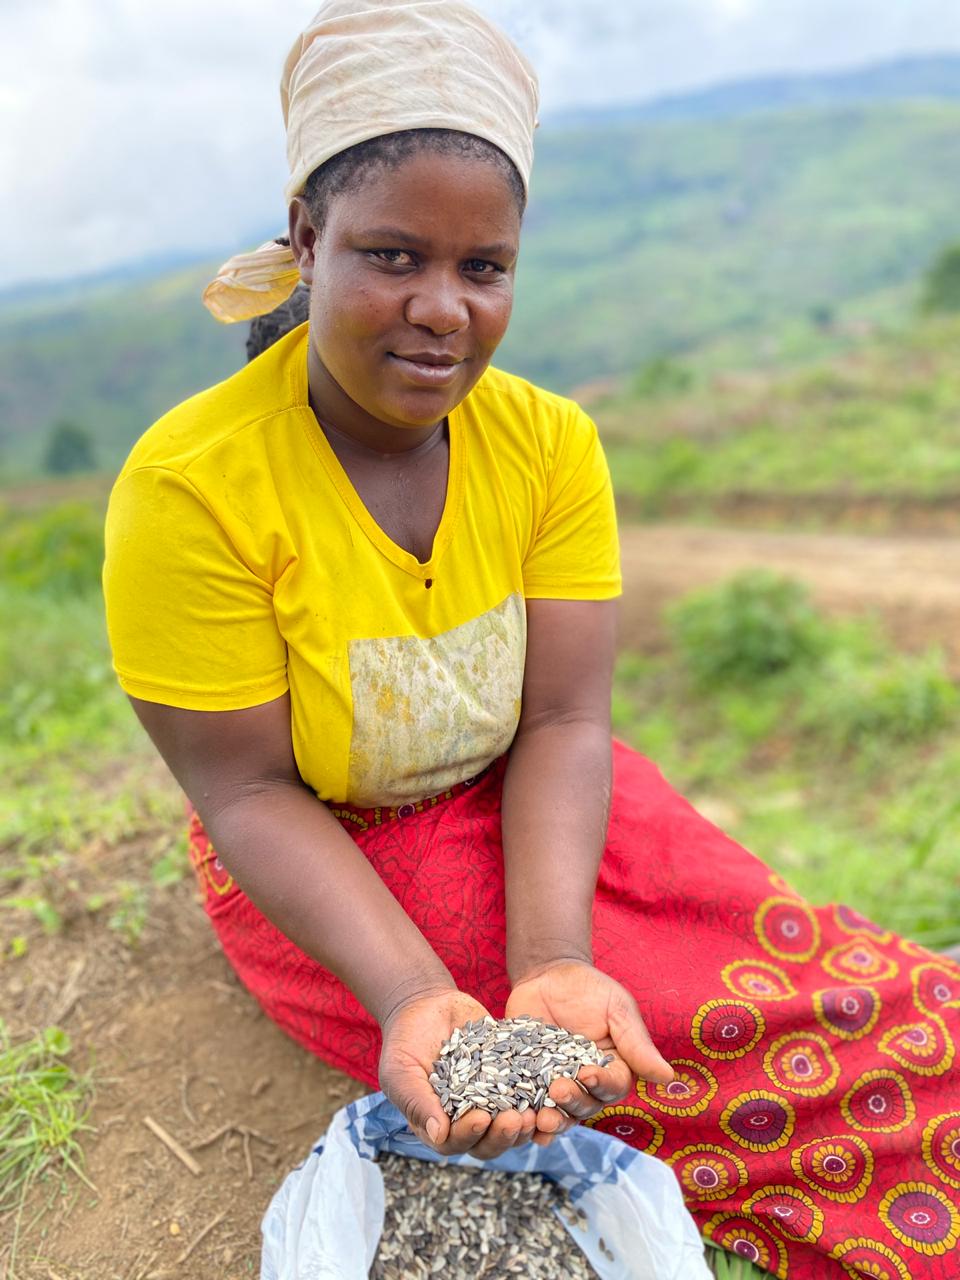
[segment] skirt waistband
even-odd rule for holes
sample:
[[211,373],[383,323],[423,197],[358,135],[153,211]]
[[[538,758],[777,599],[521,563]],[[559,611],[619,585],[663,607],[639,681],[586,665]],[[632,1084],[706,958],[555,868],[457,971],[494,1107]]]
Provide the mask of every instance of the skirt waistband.
[[441,793],[413,802],[408,802],[395,807],[385,806],[362,808],[346,803],[326,802],[328,810],[349,830],[363,831],[413,817],[418,814],[426,812],[473,789],[506,758],[501,757],[490,764],[477,774],[454,785]]

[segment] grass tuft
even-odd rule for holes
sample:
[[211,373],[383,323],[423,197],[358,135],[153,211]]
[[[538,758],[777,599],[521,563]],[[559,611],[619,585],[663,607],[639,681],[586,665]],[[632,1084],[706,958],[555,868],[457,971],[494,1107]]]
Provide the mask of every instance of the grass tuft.
[[30,1039],[14,1044],[5,1024],[0,1020],[0,1214],[19,1212],[30,1189],[43,1174],[72,1172],[94,1190],[81,1169],[82,1153],[76,1136],[91,1127],[86,1124],[91,1091],[90,1075],[78,1075],[64,1059],[72,1047],[66,1031],[50,1026]]
[[706,1247],[706,1259],[708,1267],[717,1280],[761,1280],[770,1274],[756,1267],[747,1259],[734,1254],[723,1249],[710,1240],[703,1240]]

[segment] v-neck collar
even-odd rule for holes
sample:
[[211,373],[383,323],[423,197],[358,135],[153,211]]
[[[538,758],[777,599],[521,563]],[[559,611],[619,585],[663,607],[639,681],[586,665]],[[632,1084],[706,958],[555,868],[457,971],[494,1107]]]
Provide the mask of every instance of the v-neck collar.
[[363,502],[320,426],[310,406],[305,330],[304,344],[293,354],[293,377],[297,403],[302,413],[308,437],[344,505],[353,519],[375,547],[394,565],[418,579],[425,580],[433,577],[437,566],[451,541],[461,512],[465,486],[466,444],[459,405],[447,415],[448,437],[448,469],[446,493],[442,514],[434,538],[429,559],[423,562],[391,539],[376,521]]

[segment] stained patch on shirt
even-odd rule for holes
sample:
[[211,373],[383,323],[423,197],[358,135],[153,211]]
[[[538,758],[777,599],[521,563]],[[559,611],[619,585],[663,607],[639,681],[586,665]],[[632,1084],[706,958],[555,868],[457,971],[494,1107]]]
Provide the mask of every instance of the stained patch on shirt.
[[353,713],[348,794],[356,806],[397,805],[435,795],[482,770],[510,746],[519,721],[526,642],[526,613],[521,595],[515,592],[492,610],[431,639],[408,636],[351,640],[348,647]]

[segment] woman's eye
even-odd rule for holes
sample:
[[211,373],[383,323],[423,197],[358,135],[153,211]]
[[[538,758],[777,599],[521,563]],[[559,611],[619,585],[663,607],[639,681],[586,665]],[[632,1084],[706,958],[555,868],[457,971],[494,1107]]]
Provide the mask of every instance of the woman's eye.
[[373,256],[383,262],[393,266],[408,266],[413,265],[413,259],[411,254],[407,251],[396,249],[382,249],[372,251]]
[[502,274],[503,270],[499,265],[488,260],[478,259],[470,259],[465,264],[466,268],[470,273],[488,275]]

